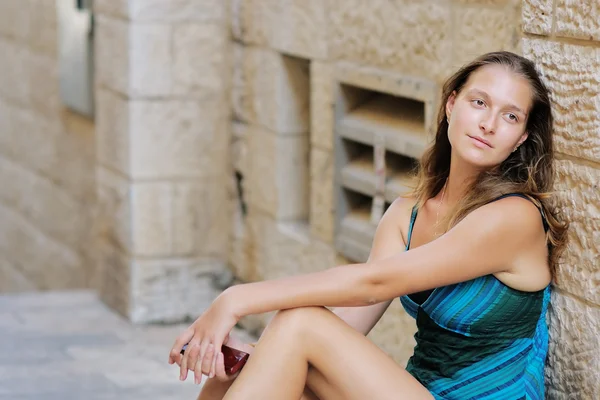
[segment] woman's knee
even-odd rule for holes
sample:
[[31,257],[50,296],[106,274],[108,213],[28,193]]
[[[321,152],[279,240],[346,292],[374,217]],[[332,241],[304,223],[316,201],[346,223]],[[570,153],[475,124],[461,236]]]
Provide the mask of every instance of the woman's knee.
[[323,307],[301,307],[297,308],[289,309],[278,311],[269,325],[270,326],[278,326],[276,327],[290,330],[302,330],[311,326],[313,322],[325,313],[329,312]]

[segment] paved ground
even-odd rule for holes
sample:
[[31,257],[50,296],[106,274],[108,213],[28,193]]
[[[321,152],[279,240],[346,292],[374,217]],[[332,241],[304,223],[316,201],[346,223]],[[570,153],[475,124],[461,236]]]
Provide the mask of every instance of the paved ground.
[[193,377],[184,382],[179,381],[177,368],[166,363],[168,352],[174,339],[185,326],[135,326],[111,311],[99,301],[93,292],[84,291],[31,294],[17,294],[0,296],[0,400],[106,400],[111,399],[142,400],[156,400],[195,399],[200,388],[193,384]]

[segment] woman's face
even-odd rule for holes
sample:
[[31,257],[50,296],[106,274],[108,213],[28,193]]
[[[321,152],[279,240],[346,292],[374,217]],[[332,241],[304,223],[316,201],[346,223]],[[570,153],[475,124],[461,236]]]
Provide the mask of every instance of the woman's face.
[[500,65],[488,65],[480,68],[471,74],[467,82],[458,94],[454,93],[450,96],[446,105],[446,112],[449,122],[449,140],[453,149],[453,157],[457,156],[479,168],[490,168],[500,164],[528,137],[525,129],[529,111],[532,104],[532,90],[526,79]]

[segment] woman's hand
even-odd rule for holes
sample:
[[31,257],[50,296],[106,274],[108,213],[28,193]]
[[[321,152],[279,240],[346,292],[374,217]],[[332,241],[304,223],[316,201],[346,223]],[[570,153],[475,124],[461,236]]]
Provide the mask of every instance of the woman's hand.
[[[169,359],[169,364],[177,363],[180,367],[180,380],[186,380],[188,373],[188,369],[194,370],[196,384],[200,384],[204,365],[206,370],[210,365],[208,377],[215,377],[218,359],[220,369],[223,374],[223,356],[220,350],[222,344],[227,342],[229,334],[239,319],[228,297],[223,292],[191,326],[178,336],[170,352]],[[186,343],[188,345],[182,357],[180,353]]]

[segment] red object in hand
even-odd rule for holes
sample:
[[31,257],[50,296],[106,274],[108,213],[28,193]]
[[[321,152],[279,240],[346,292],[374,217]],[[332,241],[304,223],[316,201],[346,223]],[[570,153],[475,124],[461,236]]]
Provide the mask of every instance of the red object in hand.
[[[232,348],[226,345],[222,345],[221,350],[224,356],[224,368],[227,375],[232,375],[240,371],[247,361],[249,357],[249,354],[240,350]],[[183,347],[180,353],[183,355],[187,347],[187,344],[183,346]]]
[[240,350],[232,348],[226,345],[222,345],[221,350],[224,356],[224,363],[225,371],[227,375],[232,375],[240,371],[247,361],[249,357],[249,354]]

